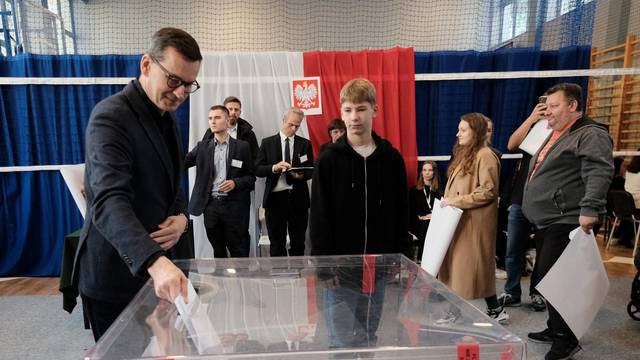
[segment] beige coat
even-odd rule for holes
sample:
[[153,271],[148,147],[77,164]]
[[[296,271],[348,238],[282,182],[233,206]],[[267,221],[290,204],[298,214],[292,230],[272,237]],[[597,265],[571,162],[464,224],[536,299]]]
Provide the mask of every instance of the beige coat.
[[452,205],[463,210],[463,214],[461,218],[438,275],[439,279],[459,295],[466,299],[485,298],[496,294],[495,279],[495,250],[498,204],[498,197],[500,162],[495,153],[490,148],[486,147],[477,152],[471,174],[463,174],[459,165],[453,172],[446,185],[444,196],[452,201]]

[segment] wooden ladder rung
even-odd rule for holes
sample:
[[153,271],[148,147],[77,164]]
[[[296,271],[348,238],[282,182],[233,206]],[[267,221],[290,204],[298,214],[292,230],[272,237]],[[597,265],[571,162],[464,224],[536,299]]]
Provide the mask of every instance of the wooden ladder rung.
[[625,56],[624,54],[616,56],[615,56],[605,59],[606,60],[596,61],[592,62],[591,67],[592,69],[594,66],[595,65],[600,65],[615,61],[624,60]]
[[611,94],[613,95],[598,96],[594,96],[589,98],[589,100],[595,101],[597,100],[608,99],[617,98],[621,97],[620,94]]
[[592,56],[597,56],[606,53],[614,51],[623,49],[624,48],[626,44],[620,44],[618,45],[617,45],[601,50],[592,51]]
[[591,110],[605,108],[610,108],[615,106],[617,106],[610,103],[609,104],[593,106],[591,106],[587,107]]
[[640,143],[640,138],[634,138],[630,139],[624,139],[618,140],[622,143]]
[[640,130],[621,130],[621,133],[630,134],[636,134],[640,133]]
[[606,90],[614,89],[617,86],[615,85],[608,85],[610,86],[597,87],[593,87],[588,90],[591,92],[596,92]]
[[621,112],[624,114],[640,114],[640,110],[630,110],[626,111]]
[[605,117],[609,117],[613,114],[610,112],[609,113],[601,114],[594,114],[590,116],[593,118],[600,118]]

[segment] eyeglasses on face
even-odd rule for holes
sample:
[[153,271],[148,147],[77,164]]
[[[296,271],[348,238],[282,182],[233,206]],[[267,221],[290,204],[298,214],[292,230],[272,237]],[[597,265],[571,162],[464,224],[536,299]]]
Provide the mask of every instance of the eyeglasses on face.
[[185,92],[191,94],[198,90],[201,87],[197,81],[190,82],[186,82],[179,77],[171,73],[154,57],[150,56],[151,60],[160,67],[160,68],[164,73],[167,78],[167,86],[172,89],[175,89],[181,86],[184,86]]

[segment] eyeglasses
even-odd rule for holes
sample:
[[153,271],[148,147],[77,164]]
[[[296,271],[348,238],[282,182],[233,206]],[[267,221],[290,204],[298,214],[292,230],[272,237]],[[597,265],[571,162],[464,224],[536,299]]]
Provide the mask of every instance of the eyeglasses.
[[181,86],[184,86],[185,92],[191,94],[198,90],[201,87],[197,81],[190,82],[186,82],[177,76],[172,74],[165,68],[160,63],[156,58],[150,56],[151,60],[159,66],[164,73],[167,78],[167,86],[172,89],[175,89]]

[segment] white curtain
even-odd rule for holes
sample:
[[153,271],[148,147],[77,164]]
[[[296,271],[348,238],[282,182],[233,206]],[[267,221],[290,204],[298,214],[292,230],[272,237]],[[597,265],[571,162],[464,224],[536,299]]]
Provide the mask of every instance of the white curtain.
[[[274,135],[279,131],[283,114],[291,105],[290,83],[292,79],[303,77],[303,55],[298,52],[270,52],[266,53],[203,53],[203,60],[198,80],[202,87],[190,98],[190,120],[189,149],[193,148],[202,137],[208,127],[208,110],[212,105],[221,104],[226,96],[237,96],[242,102],[242,112],[241,117],[253,125],[259,145],[264,137]],[[259,236],[257,222],[257,210],[261,205],[264,186],[264,178],[257,178],[256,189],[252,196],[250,224],[249,230],[251,237],[251,256],[255,256]],[[194,217],[194,242],[196,258],[213,257],[213,251],[207,239],[202,216]],[[191,194],[195,178],[195,166],[189,170],[189,194]],[[307,124],[304,121],[297,134],[309,139]]]

